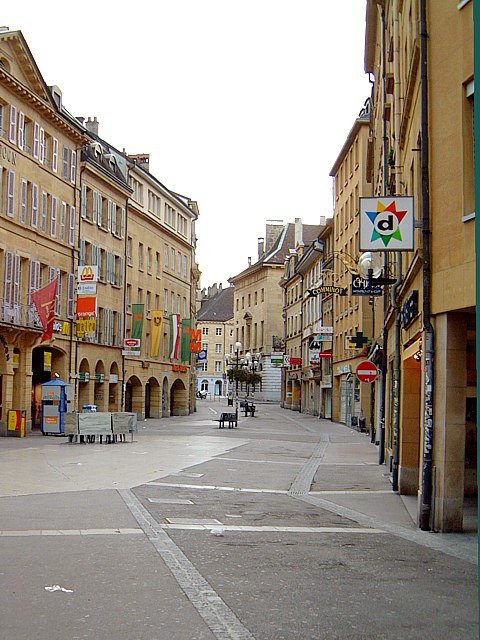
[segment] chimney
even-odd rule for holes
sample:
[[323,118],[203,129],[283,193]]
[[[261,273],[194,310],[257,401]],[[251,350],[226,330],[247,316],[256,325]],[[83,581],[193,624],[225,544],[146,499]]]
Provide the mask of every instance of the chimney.
[[303,246],[304,242],[303,241],[303,227],[301,218],[295,218],[295,247],[302,246]]
[[260,260],[264,252],[264,238],[260,237],[259,239],[258,237],[258,259]]
[[85,125],[87,130],[97,136],[98,136],[99,126],[99,124],[96,117],[93,118],[93,120],[89,117],[86,122]]
[[147,172],[149,172],[149,154],[138,154],[130,155],[129,153],[128,158],[133,161],[134,161],[136,165],[137,165]]
[[252,266],[251,265],[251,259],[252,261],[251,257],[248,257],[248,267]]

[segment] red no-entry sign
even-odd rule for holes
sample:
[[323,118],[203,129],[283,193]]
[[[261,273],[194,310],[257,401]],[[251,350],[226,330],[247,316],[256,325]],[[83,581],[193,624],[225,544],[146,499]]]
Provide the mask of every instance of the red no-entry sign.
[[356,375],[359,381],[369,383],[373,382],[377,378],[378,371],[374,363],[367,360],[360,362],[356,369]]

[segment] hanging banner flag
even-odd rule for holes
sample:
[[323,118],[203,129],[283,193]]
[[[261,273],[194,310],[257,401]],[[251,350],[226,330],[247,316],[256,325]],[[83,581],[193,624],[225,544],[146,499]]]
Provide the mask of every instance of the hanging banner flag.
[[179,355],[180,337],[180,314],[170,314],[170,342],[169,357],[172,359],[177,359]]
[[194,353],[198,353],[202,350],[202,346],[201,339],[202,333],[201,329],[196,329],[198,330],[191,329],[190,334],[190,352]]
[[160,347],[161,339],[161,331],[163,315],[163,311],[159,310],[152,310],[151,313],[152,320],[151,331],[151,351],[150,355],[154,357],[158,356]]
[[181,361],[186,362],[190,360],[190,345],[191,323],[191,318],[184,318],[181,322]]
[[144,309],[144,303],[140,304],[132,304],[132,323],[131,336],[132,338],[141,340],[142,336],[143,329]]
[[41,342],[51,339],[53,334],[53,328],[55,312],[55,304],[57,288],[58,278],[56,278],[37,291],[32,292],[32,300],[34,303],[43,328],[43,333],[41,338]]

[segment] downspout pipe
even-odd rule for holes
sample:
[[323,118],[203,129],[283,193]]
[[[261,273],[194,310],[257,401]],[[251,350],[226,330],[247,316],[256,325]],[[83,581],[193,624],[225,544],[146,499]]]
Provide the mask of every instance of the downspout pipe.
[[431,246],[429,179],[428,117],[427,44],[428,40],[426,10],[426,0],[420,0],[420,66],[421,122],[421,165],[422,187],[422,205],[423,277],[423,333],[424,373],[424,432],[419,525],[422,530],[427,531],[432,530],[432,490],[433,446],[434,427],[433,423],[434,395],[434,372],[433,368],[434,354],[434,333],[431,321],[430,293],[431,287]]
[[[387,361],[386,351],[388,336],[388,331],[386,325],[387,297],[384,292],[384,324],[382,332],[382,340],[383,344],[381,369],[382,373],[380,392],[380,421],[378,437],[379,450],[378,455],[378,464],[384,464],[385,460],[385,417],[386,387]],[[382,55],[382,108],[384,109],[386,101],[386,38],[385,9],[383,5],[381,9]],[[383,196],[387,196],[387,185],[388,157],[387,148],[388,144],[385,117],[382,118],[383,128],[382,134],[383,152],[383,182],[382,186]],[[388,264],[387,252],[384,255],[384,270],[387,274]]]

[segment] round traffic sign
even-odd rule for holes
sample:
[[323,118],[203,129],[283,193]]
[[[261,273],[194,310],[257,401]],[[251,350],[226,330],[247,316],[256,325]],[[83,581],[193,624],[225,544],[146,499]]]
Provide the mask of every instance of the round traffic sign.
[[373,382],[377,378],[378,371],[374,363],[368,360],[360,362],[356,369],[356,375],[359,381],[369,383]]

